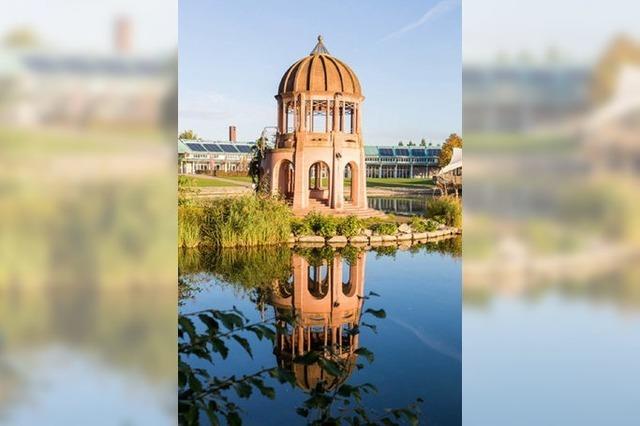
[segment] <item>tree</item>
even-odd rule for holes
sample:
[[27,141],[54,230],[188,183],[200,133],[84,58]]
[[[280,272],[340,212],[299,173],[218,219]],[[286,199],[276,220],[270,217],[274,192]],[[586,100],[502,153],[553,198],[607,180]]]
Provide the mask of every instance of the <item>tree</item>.
[[425,147],[426,145],[426,140],[423,138],[422,137],[420,144],[420,146]]
[[398,146],[404,146],[403,142],[401,141],[399,141]]
[[255,186],[256,193],[268,193],[267,181],[264,177],[261,165],[264,159],[267,146],[267,138],[263,135],[256,140],[256,144],[252,148],[252,158],[249,164],[249,174]]
[[412,147],[410,146],[415,146],[413,142],[410,140],[407,146]]
[[36,47],[41,45],[39,37],[29,28],[24,27],[16,29],[10,32],[5,36],[3,40],[3,44],[8,47],[25,48],[31,48]]
[[178,136],[179,139],[188,140],[201,140],[201,139],[193,130],[189,129],[180,133]]
[[640,66],[640,44],[636,42],[628,36],[622,35],[616,38],[612,41],[598,61],[595,67],[591,84],[591,96],[593,101],[597,104],[602,104],[608,100],[615,90],[620,72],[624,66]]
[[446,166],[450,161],[452,156],[453,148],[462,148],[463,144],[462,138],[455,133],[452,133],[445,141],[440,152],[439,159],[439,166],[442,167]]

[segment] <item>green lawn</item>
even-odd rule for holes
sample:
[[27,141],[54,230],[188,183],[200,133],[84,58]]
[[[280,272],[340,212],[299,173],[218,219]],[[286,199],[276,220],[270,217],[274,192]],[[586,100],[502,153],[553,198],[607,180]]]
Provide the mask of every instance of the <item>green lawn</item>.
[[249,176],[235,176],[233,177],[223,177],[223,179],[231,180],[246,183],[253,183],[252,180],[253,179]]
[[[225,180],[221,180],[216,178],[212,178],[192,177],[192,181],[196,187],[220,187],[241,186],[241,183],[246,181],[239,180],[241,178],[224,178]],[[239,182],[237,184],[231,183],[227,180],[235,180]],[[250,182],[250,177],[249,180],[246,182]]]

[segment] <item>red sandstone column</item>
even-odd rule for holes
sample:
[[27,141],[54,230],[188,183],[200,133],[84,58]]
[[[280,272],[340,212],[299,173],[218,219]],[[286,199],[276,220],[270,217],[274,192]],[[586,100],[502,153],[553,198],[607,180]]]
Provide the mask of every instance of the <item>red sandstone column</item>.
[[366,179],[366,167],[364,149],[363,144],[361,144],[360,153],[360,164],[358,170],[359,175],[358,184],[358,191],[357,189],[358,198],[357,203],[354,199],[354,204],[361,208],[367,208]]
[[300,141],[296,140],[296,148],[294,156],[294,173],[295,177],[294,188],[293,209],[297,211],[308,208],[308,171],[304,160],[303,149],[300,145]]

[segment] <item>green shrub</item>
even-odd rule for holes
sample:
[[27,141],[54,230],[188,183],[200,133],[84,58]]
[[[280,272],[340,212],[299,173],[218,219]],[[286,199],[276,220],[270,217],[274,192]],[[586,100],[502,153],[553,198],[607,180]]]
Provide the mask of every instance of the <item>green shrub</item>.
[[321,224],[318,231],[318,235],[320,235],[326,238],[329,238],[337,235],[337,224],[335,220],[331,217],[327,216],[325,220]]
[[418,216],[413,216],[410,221],[409,224],[411,227],[412,231],[417,232],[426,232],[427,228],[426,221],[422,218]]
[[388,222],[380,222],[372,225],[371,229],[375,234],[382,235],[396,235],[398,226],[394,223]]
[[306,220],[302,219],[294,219],[291,224],[291,231],[297,236],[303,236],[314,235],[310,225]]
[[410,223],[411,227],[414,232],[431,232],[437,230],[440,225],[440,223],[432,219],[426,219],[422,217],[418,216],[411,217]]
[[431,232],[437,230],[440,225],[440,223],[432,219],[427,219],[425,222],[427,232]]
[[427,201],[426,209],[427,211],[427,216],[448,226],[460,227],[462,222],[462,211],[460,199],[448,196],[444,196],[442,197],[432,198]]
[[336,219],[331,216],[324,216],[316,212],[310,212],[305,218],[304,220],[308,225],[314,235],[324,236],[325,238],[330,237],[337,235],[337,223]]
[[358,218],[356,216],[350,215],[340,221],[337,226],[337,230],[338,234],[347,237],[352,237],[357,235],[361,232],[362,228],[362,221]]

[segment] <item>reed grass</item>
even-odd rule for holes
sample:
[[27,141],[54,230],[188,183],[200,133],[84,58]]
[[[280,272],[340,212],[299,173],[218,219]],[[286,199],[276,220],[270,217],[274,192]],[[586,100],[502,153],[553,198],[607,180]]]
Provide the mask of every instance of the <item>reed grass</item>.
[[203,216],[200,230],[201,244],[211,246],[228,247],[265,245],[281,243],[286,241],[291,231],[291,212],[289,207],[282,201],[275,198],[252,195],[247,196],[213,200],[205,204],[203,208]]

